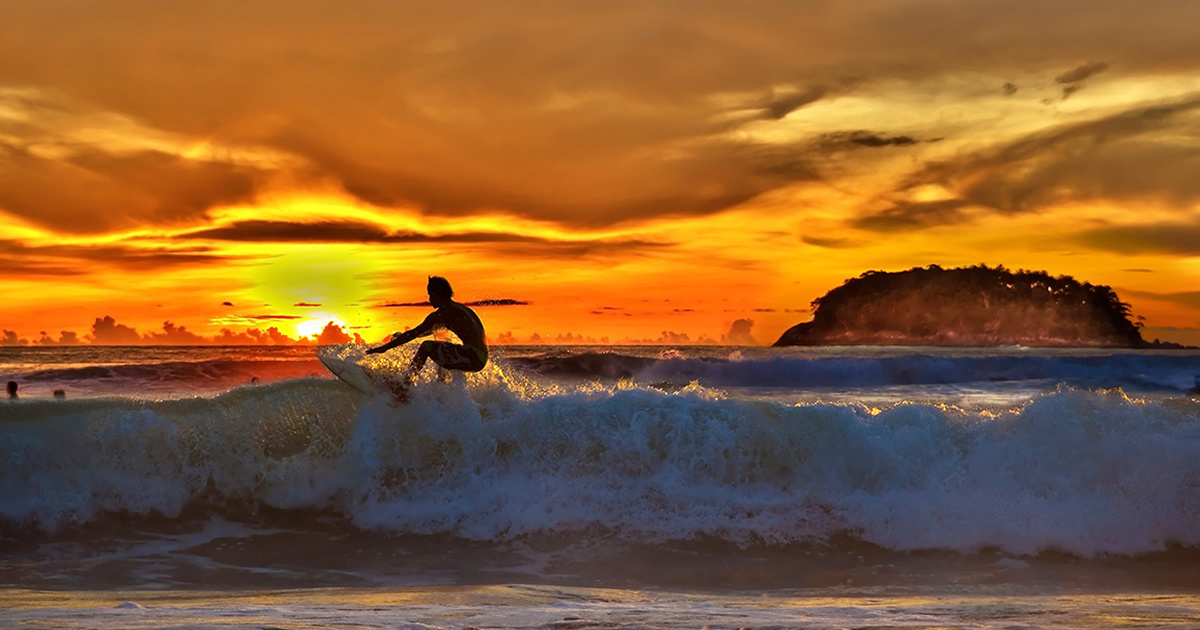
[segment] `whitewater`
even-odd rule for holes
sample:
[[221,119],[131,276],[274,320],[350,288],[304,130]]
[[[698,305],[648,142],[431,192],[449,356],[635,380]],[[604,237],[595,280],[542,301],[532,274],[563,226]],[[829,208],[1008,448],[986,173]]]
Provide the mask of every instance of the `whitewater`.
[[895,348],[500,347],[484,372],[440,378],[428,369],[402,405],[385,392],[367,395],[331,377],[316,359],[317,352],[397,374],[409,361],[405,349],[367,357],[359,345],[319,348],[0,348],[0,378],[21,383],[21,399],[0,403],[0,601],[4,626],[121,627],[421,627],[1043,627],[1200,626],[1200,404],[1187,393],[1200,369],[1200,351]]

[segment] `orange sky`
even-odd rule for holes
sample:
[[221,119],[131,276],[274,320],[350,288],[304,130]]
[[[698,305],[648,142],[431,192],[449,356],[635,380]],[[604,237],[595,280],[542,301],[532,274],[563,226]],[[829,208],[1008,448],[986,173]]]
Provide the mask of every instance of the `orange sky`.
[[165,339],[164,321],[205,338],[273,327],[293,339],[332,318],[371,341],[419,321],[427,309],[388,305],[423,301],[426,275],[446,275],[463,301],[508,300],[479,309],[492,339],[678,340],[746,342],[745,319],[755,342],[769,345],[786,328],[808,318],[808,302],[864,270],[985,264],[1046,271],[1113,287],[1146,321],[1145,336],[1200,345],[1200,47],[1195,44],[1200,4],[1175,0],[750,1],[740,2],[412,2],[389,0],[255,2],[5,1],[0,33],[0,323],[6,340],[105,339],[97,318]]

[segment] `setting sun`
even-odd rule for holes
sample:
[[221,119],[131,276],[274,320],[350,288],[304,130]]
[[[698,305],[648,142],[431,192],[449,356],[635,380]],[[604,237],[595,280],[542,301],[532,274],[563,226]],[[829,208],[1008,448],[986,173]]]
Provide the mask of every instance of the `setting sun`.
[[318,315],[316,317],[296,324],[295,328],[298,336],[310,338],[314,339],[331,323],[345,330],[347,327],[346,323],[335,316],[326,316],[322,317]]

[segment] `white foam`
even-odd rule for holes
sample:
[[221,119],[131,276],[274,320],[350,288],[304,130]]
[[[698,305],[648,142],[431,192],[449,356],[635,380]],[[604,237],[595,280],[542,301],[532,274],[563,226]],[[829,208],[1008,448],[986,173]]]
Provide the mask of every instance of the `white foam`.
[[10,427],[0,435],[0,518],[52,528],[118,511],[178,517],[184,507],[217,492],[216,510],[230,500],[288,509],[313,508],[339,511],[364,528],[498,541],[538,533],[602,532],[644,542],[712,537],[737,543],[818,541],[843,532],[894,550],[998,548],[1019,555],[1053,548],[1083,555],[1151,552],[1176,544],[1200,546],[1200,420],[1196,407],[1130,400],[1118,392],[1061,390],[999,415],[926,405],[899,405],[879,411],[858,404],[787,404],[738,400],[695,385],[674,393],[633,386],[563,388],[527,381],[494,366],[484,373],[416,387],[409,404],[397,408],[330,381],[304,380],[236,391],[213,399],[138,403],[104,401]]

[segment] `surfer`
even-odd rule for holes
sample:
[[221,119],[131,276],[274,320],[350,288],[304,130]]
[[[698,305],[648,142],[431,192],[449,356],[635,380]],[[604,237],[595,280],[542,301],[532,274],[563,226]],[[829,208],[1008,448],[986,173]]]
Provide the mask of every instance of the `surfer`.
[[437,309],[416,327],[402,333],[394,333],[391,340],[386,344],[367,350],[368,354],[384,352],[417,338],[429,335],[437,328],[445,328],[455,334],[463,344],[442,341],[426,340],[419,346],[406,379],[411,378],[422,369],[427,359],[431,359],[441,368],[470,372],[480,371],[486,364],[489,356],[482,323],[474,311],[468,307],[452,300],[453,291],[448,281],[441,276],[429,276],[427,288],[430,304]]
[[10,399],[14,399],[18,398],[18,383],[15,381],[8,381],[6,386],[7,390],[7,394]]

